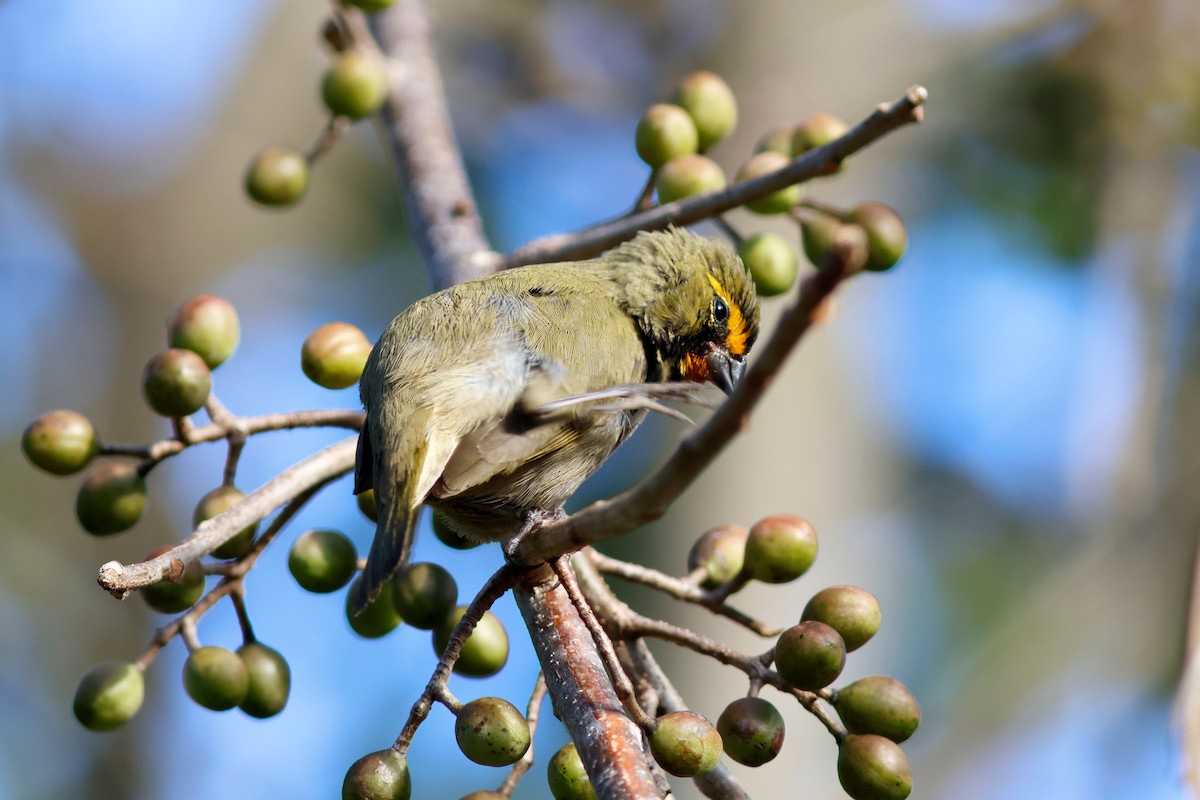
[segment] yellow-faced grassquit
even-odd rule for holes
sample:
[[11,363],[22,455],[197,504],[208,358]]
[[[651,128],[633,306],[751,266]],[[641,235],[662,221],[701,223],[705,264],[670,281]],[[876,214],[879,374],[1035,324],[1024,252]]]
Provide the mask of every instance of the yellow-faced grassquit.
[[509,540],[527,530],[536,517],[555,512],[640,424],[656,390],[640,384],[687,381],[710,382],[729,393],[740,376],[744,358],[757,336],[759,312],[753,281],[730,246],[678,229],[643,234],[590,261],[536,265],[509,270],[455,286],[418,301],[391,322],[369,356],[359,387],[367,418],[359,440],[355,492],[374,488],[379,520],[355,606],[361,610],[409,557],[416,519],[422,502],[439,509],[460,534],[482,541]]

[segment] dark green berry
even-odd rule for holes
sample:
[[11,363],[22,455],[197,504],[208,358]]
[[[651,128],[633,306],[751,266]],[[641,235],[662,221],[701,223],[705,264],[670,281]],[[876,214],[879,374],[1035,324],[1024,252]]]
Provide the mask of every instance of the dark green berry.
[[753,767],[761,766],[775,758],[781,750],[785,731],[783,718],[778,711],[770,702],[758,697],[743,697],[729,704],[721,713],[717,722],[717,729],[721,737],[725,753],[734,760],[742,764]]
[[889,205],[875,201],[867,201],[856,206],[849,212],[848,220],[861,226],[866,233],[869,245],[869,253],[864,269],[871,271],[886,271],[897,263],[906,251],[908,242],[907,231],[902,219]]
[[[803,195],[803,187],[799,184],[792,184],[746,203],[748,209],[757,213],[766,215],[784,213],[799,203]],[[772,173],[786,166],[791,161],[788,157],[772,151],[765,151],[754,154],[739,170],[736,177],[738,182],[750,180]]]
[[651,167],[657,168],[677,157],[696,153],[698,145],[698,133],[692,118],[682,107],[672,104],[656,104],[649,108],[638,123],[635,135],[636,150],[640,158]]
[[[509,650],[509,641],[503,625],[496,615],[487,610],[464,643],[458,660],[453,668],[456,673],[472,677],[485,677],[497,673],[507,662]],[[454,629],[465,614],[468,606],[460,605],[451,610],[434,630],[432,638],[435,653],[440,657],[448,644]]]
[[309,165],[304,155],[294,149],[282,147],[270,147],[257,154],[248,167],[245,177],[245,188],[249,196],[256,202],[264,206],[280,207],[292,205],[299,201],[305,193],[308,185]]
[[804,574],[814,562],[818,552],[818,541],[813,527],[804,519],[791,515],[780,514],[767,517],[757,522],[751,527],[746,545],[746,568],[754,579],[767,583],[786,583]]
[[289,570],[299,585],[308,591],[316,593],[326,593],[335,591],[346,585],[354,576],[357,569],[357,551],[352,541],[341,532],[330,530],[311,530],[298,537],[289,552],[288,561]]
[[285,707],[289,698],[291,681],[290,668],[283,656],[275,650],[257,642],[250,642],[239,647],[237,654],[246,666],[248,678],[247,692],[238,705],[243,712],[255,718],[268,718],[279,714]]
[[519,760],[529,748],[531,740],[530,730],[526,719],[512,703],[497,697],[484,697],[466,703],[458,712],[455,725],[455,736],[460,749],[471,761],[487,766],[507,766]]
[[[139,592],[149,607],[158,612],[168,614],[176,614],[191,608],[204,594],[206,580],[203,568],[199,561],[192,561],[186,565],[182,573],[174,580],[165,579],[142,588]],[[169,551],[172,546],[163,546],[153,551],[147,556],[146,561],[155,558]]]
[[795,283],[799,270],[799,258],[795,247],[781,236],[767,231],[752,236],[742,241],[738,248],[738,253],[753,279],[759,295],[766,297],[778,295],[788,291]]
[[870,592],[855,586],[834,586],[822,590],[812,597],[803,610],[801,619],[821,621],[837,630],[845,642],[847,651],[854,651],[871,639],[881,626],[881,611],[878,601]]
[[655,184],[659,202],[665,204],[689,197],[723,189],[726,185],[725,175],[718,164],[705,156],[692,154],[672,159],[660,168]]
[[202,294],[189,300],[177,309],[168,321],[168,343],[170,347],[189,350],[198,354],[210,369],[214,369],[227,360],[237,347],[240,336],[240,323],[235,309],[228,300],[209,294]]
[[397,609],[403,619],[416,628],[431,630],[446,618],[447,614],[455,607],[458,591],[454,578],[447,570],[436,564],[428,562],[420,562],[406,565],[398,571],[393,580],[393,599]]
[[717,142],[728,136],[736,126],[738,119],[738,111],[736,99],[728,84],[716,74],[708,71],[697,71],[683,78],[673,98],[674,103],[684,108],[692,118],[697,130],[699,151],[704,152]]
[[321,94],[326,106],[334,114],[356,120],[363,118],[377,111],[386,99],[388,90],[387,74],[383,64],[378,58],[368,54],[352,50],[341,54],[326,72],[321,85]]
[[344,779],[342,790],[342,800],[409,800],[411,796],[411,780],[405,757],[390,748],[365,755],[352,764]]
[[[201,498],[193,512],[193,526],[197,527],[204,522],[234,507],[245,499],[246,495],[238,489],[230,485],[221,485],[210,491]],[[252,546],[258,529],[258,523],[254,522],[239,531],[232,537],[213,550],[212,555],[219,559],[233,559],[240,558],[248,553]]]
[[249,685],[249,674],[244,661],[235,653],[225,648],[216,646],[205,646],[197,649],[190,653],[184,665],[183,682],[188,695],[198,704],[211,710],[222,711],[230,709],[242,702],[247,693]]
[[868,733],[883,736],[897,743],[907,740],[918,727],[921,714],[919,704],[904,684],[888,676],[878,675],[863,678],[837,690],[833,704],[848,731],[852,733]]
[[814,213],[804,218],[801,223],[803,245],[806,256],[813,265],[820,269],[837,266],[852,274],[864,268],[869,256],[869,241],[865,230],[857,224],[845,223],[826,214]]
[[394,585],[389,581],[383,584],[379,595],[358,614],[354,614],[354,601],[359,593],[359,585],[362,579],[359,575],[351,584],[346,596],[346,615],[351,628],[359,635],[365,638],[379,638],[389,633],[401,624],[402,619],[395,608],[392,594]]
[[574,744],[568,743],[558,750],[547,764],[547,780],[552,797],[556,800],[596,800],[596,794]]
[[74,715],[83,726],[93,731],[106,731],[118,728],[138,713],[144,699],[144,675],[133,663],[118,661],[107,661],[96,665],[85,674],[77,687],[73,703]]
[[368,13],[374,13],[391,7],[397,0],[346,0],[349,4],[358,8]]
[[657,718],[655,727],[649,736],[651,751],[657,763],[670,774],[680,777],[691,777],[712,770],[719,761],[722,753],[722,739],[716,728],[702,716],[689,711],[667,713]]
[[869,734],[850,734],[840,742],[837,769],[841,786],[853,800],[903,800],[911,794],[912,782],[911,771],[906,757],[898,745],[885,737]]
[[700,536],[689,551],[687,563],[689,572],[704,568],[706,576],[701,585],[704,589],[713,589],[731,582],[741,571],[744,563],[745,545],[748,535],[748,529],[737,525],[722,525],[709,530]]
[[54,475],[70,475],[78,472],[87,466],[99,451],[99,443],[91,422],[81,414],[68,410],[54,410],[41,415],[26,428],[22,436],[21,445],[23,453],[34,466]]
[[450,548],[458,550],[468,550],[480,546],[482,542],[463,535],[453,528],[445,514],[436,508],[432,510],[432,529],[437,539]]
[[311,333],[302,344],[301,359],[302,370],[308,378],[322,387],[335,390],[353,386],[360,378],[372,345],[360,329],[347,323],[333,322],[321,326]]
[[80,487],[76,501],[76,515],[83,529],[94,535],[103,536],[119,533],[133,526],[140,518],[146,504],[146,485],[144,479],[133,465],[123,462],[108,461],[98,464],[89,471]]
[[371,522],[378,522],[378,510],[374,490],[369,489],[356,495],[356,503],[359,509]]
[[150,408],[161,415],[174,418],[187,416],[201,409],[208,397],[211,389],[211,372],[204,359],[190,350],[173,348],[156,355],[146,365],[143,377],[143,394]]
[[821,622],[807,620],[785,630],[778,639],[775,649],[775,661],[779,674],[787,683],[796,688],[809,691],[816,691],[829,685],[842,673],[846,659],[846,647],[837,631]]

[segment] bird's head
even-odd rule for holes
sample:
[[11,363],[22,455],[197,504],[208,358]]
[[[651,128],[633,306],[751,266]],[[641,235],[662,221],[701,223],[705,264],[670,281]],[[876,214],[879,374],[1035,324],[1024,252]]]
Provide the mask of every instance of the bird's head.
[[730,245],[675,228],[664,231],[642,234],[606,255],[620,274],[626,306],[671,372],[671,378],[713,383],[727,393],[731,392],[744,368],[744,359],[758,335],[759,309],[753,280]]

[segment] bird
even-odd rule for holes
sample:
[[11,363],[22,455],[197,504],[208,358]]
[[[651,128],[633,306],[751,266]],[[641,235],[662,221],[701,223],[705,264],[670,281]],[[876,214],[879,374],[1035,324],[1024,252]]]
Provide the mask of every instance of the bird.
[[638,426],[649,410],[665,410],[659,401],[711,382],[727,394],[733,391],[758,333],[759,308],[753,280],[730,245],[675,227],[644,232],[591,260],[519,267],[461,283],[419,300],[393,319],[370,352],[359,385],[366,418],[358,439],[354,494],[375,489],[377,527],[352,609],[361,613],[409,558],[421,504],[440,510],[453,530],[476,541],[514,541],[548,515],[562,515],[562,505]]

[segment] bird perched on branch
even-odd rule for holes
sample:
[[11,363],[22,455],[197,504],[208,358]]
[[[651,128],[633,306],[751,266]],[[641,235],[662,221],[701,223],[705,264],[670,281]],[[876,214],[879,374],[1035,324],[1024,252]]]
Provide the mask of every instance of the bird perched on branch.
[[362,610],[409,556],[421,503],[441,509],[451,526],[465,536],[482,541],[509,540],[527,530],[538,517],[559,513],[562,505],[637,427],[649,409],[665,410],[657,400],[679,394],[683,382],[712,383],[729,393],[742,373],[744,360],[757,335],[759,312],[753,281],[731,247],[680,229],[645,233],[590,261],[526,266],[460,284],[422,299],[393,319],[373,349],[359,384],[367,419],[359,439],[354,492],[374,489],[379,519],[355,606]]

